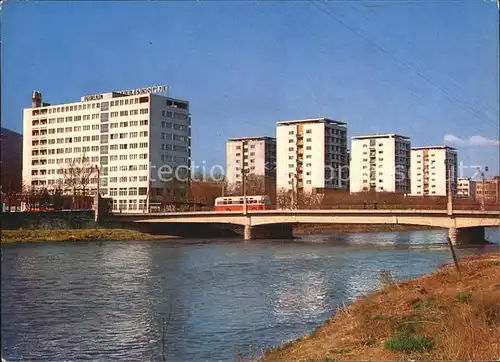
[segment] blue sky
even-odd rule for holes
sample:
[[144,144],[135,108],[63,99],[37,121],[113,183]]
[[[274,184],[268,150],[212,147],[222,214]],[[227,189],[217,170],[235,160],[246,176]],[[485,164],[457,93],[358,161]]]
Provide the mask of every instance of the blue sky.
[[78,100],[81,95],[162,84],[169,84],[171,96],[190,100],[193,120],[192,156],[195,162],[225,163],[225,141],[228,137],[275,135],[275,121],[323,116],[348,122],[348,136],[377,133],[397,133],[412,137],[412,146],[439,145],[446,141],[459,149],[459,158],[467,165],[489,165],[491,173],[498,173],[499,104],[498,71],[498,19],[496,3],[489,1],[427,1],[263,2],[214,1],[210,2],[48,2],[42,1],[20,2],[7,0],[2,9],[2,125],[17,131],[22,131],[22,109],[30,105],[32,89],[41,89],[45,101],[54,104]]

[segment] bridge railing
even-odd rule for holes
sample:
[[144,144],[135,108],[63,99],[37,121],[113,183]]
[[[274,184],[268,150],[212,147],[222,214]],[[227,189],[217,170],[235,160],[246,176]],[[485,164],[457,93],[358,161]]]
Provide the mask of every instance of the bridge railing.
[[[432,205],[426,204],[415,204],[411,205],[399,204],[377,203],[365,203],[363,204],[343,204],[321,205],[299,205],[294,207],[294,209],[301,210],[364,210],[362,209],[371,210],[447,210],[447,204],[436,204]],[[496,205],[488,204],[483,207],[480,205],[462,205],[453,205],[453,210],[460,211],[458,210],[469,211],[478,211],[482,210],[487,211],[500,211],[500,206]],[[281,207],[278,205],[271,205],[271,209],[290,209],[290,207]]]
[[[327,204],[305,205],[299,205],[292,208],[299,210],[447,210],[447,205],[442,203],[436,204],[406,204],[396,203],[374,202],[368,202],[366,203],[349,203]],[[188,212],[214,211],[213,206],[203,205],[186,205],[182,207],[168,208],[163,208],[152,210],[149,213]],[[485,204],[484,208],[479,204],[458,204],[453,204],[453,210],[458,211],[462,210],[465,211],[500,211],[500,205],[490,204]],[[283,210],[292,209],[289,205],[282,207],[278,204],[269,205],[268,209],[274,209]],[[137,210],[138,213],[148,213],[146,210]],[[119,213],[119,210],[113,210],[112,213]]]

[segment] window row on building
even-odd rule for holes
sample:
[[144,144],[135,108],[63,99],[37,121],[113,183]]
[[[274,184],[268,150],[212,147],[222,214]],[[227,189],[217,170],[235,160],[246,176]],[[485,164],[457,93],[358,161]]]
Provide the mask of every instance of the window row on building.
[[[189,119],[189,115],[185,113],[180,113],[163,110],[161,114],[162,114],[162,116],[166,118],[170,118],[180,120],[187,120]],[[163,125],[163,122],[162,123]]]

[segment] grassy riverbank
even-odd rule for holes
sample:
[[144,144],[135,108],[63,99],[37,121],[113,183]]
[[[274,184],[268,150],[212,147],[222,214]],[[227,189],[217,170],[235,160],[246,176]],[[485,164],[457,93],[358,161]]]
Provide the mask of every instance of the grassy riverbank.
[[18,243],[47,242],[82,241],[119,241],[142,240],[165,239],[172,236],[160,235],[155,235],[132,230],[120,229],[66,229],[64,230],[2,230],[1,235],[1,244]]
[[398,284],[393,283],[389,273],[381,274],[381,281],[386,285],[380,291],[357,300],[350,306],[336,312],[335,316],[324,325],[307,336],[267,352],[263,360],[295,361],[314,360],[491,360],[499,359],[500,353],[500,252],[460,259],[461,272],[459,277],[453,266],[446,266],[437,270],[433,274]]
[[335,232],[339,233],[368,232],[387,232],[400,231],[423,230],[430,230],[441,229],[436,227],[413,225],[391,224],[323,224],[325,225],[317,224],[300,224],[295,226],[294,227],[294,232],[300,234],[304,234],[329,232],[333,233]]

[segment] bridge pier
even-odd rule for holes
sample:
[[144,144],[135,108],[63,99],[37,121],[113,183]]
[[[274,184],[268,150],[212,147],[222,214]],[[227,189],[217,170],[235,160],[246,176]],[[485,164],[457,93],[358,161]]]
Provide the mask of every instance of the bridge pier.
[[254,239],[254,227],[250,225],[245,225],[244,228],[244,240],[250,240]]
[[486,243],[484,227],[474,227],[462,228],[450,227],[448,230],[448,235],[453,245],[467,245],[482,244]]
[[244,230],[244,240],[265,239],[293,239],[293,226],[290,224],[270,224],[268,225],[259,225],[257,226],[245,225]]

